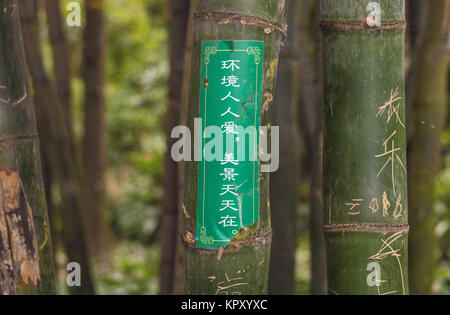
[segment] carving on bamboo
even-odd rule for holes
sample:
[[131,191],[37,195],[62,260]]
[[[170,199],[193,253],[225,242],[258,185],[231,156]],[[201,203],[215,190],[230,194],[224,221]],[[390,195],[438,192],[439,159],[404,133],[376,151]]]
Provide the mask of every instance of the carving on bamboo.
[[[369,257],[368,260],[381,261],[389,257],[393,257],[397,262],[399,268],[402,286],[402,293],[406,295],[405,287],[405,283],[404,279],[403,268],[400,260],[401,254],[399,253],[402,248],[394,249],[394,243],[399,240],[403,237],[403,231],[400,231],[393,234],[385,239],[381,239],[382,244],[380,248],[377,253]],[[381,293],[380,289],[381,285],[377,285],[378,295],[385,295],[397,293],[397,291],[392,291]],[[383,283],[387,283],[387,280],[382,280],[378,280]]]
[[[15,106],[21,103],[26,99],[27,95],[26,87],[24,86],[23,88],[24,92],[22,96],[19,98],[15,100],[11,100],[10,98],[4,98],[0,97],[0,102],[1,102],[7,105]],[[0,90],[5,89],[6,89],[6,86],[0,85]]]
[[222,281],[217,283],[217,286],[215,294],[218,295],[241,295],[242,293],[239,289],[241,288],[240,287],[248,285],[248,283],[244,282],[243,281],[243,277],[240,277],[230,278],[226,272],[225,274],[225,280]]

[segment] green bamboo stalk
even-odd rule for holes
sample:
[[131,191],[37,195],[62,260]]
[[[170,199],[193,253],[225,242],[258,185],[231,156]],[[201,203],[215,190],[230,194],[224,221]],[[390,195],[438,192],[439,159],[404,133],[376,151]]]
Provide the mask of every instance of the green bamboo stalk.
[[68,136],[63,113],[59,101],[57,93],[52,81],[48,77],[44,67],[42,55],[42,47],[39,34],[38,13],[38,2],[34,0],[21,0],[19,5],[22,30],[22,35],[24,39],[25,53],[33,88],[33,97],[38,117],[38,126],[42,132],[46,134],[48,142],[42,147],[46,151],[53,176],[59,188],[61,199],[61,205],[62,235],[63,243],[69,262],[78,262],[81,267],[81,286],[70,286],[70,292],[74,294],[94,294],[94,287],[91,275],[87,244],[84,225],[84,219],[82,214],[83,202],[81,195],[81,186],[74,158],[71,152],[71,142]]
[[[88,248],[92,256],[100,263],[107,264],[111,243],[108,226],[105,202],[105,171],[107,163],[105,131],[106,127],[105,80],[105,66],[106,44],[104,2],[99,0],[85,0],[86,24],[84,31],[83,76],[85,89],[84,96],[84,126],[83,149],[83,191],[82,196],[84,204],[83,208],[88,238]],[[68,134],[69,142],[73,138]]]
[[435,198],[435,181],[440,169],[441,144],[440,139],[441,132],[445,128],[448,106],[448,98],[447,91],[449,64],[448,45],[450,1],[446,0],[430,1],[423,4],[428,6],[426,24],[423,34],[423,39],[419,45],[418,50],[411,69],[413,88],[411,101],[414,109],[414,132],[409,147],[408,164],[409,174],[408,181],[410,210],[409,214],[411,229],[409,244],[411,251],[409,257],[411,294],[430,294],[434,277],[436,262],[437,239],[435,233],[435,229],[437,222],[436,215],[433,209]]
[[0,145],[0,290],[1,294],[55,294],[54,269],[51,237],[48,221],[39,154],[39,147],[37,130],[24,54],[17,3],[15,0],[0,0],[0,7],[2,14],[0,21]]
[[299,165],[299,151],[300,143],[297,116],[298,118],[299,80],[298,31],[299,17],[302,7],[300,1],[292,1],[288,3],[287,19],[289,27],[286,41],[280,52],[280,60],[278,70],[278,75],[274,101],[274,125],[280,126],[280,167],[272,176],[270,183],[271,208],[273,233],[271,248],[269,280],[269,294],[293,294],[295,287],[294,277],[295,265],[295,252],[297,243],[296,222],[296,208],[298,199]]
[[185,60],[184,55],[186,44],[187,32],[190,8],[190,1],[181,1],[173,0],[168,3],[169,19],[169,38],[170,72],[168,84],[169,84],[169,102],[165,124],[165,130],[167,137],[165,159],[164,198],[164,207],[161,219],[161,235],[165,235],[161,239],[160,286],[160,294],[170,294],[174,292],[176,257],[176,251],[178,240],[178,215],[179,193],[178,184],[179,172],[177,163],[171,158],[170,149],[175,141],[170,136],[172,128],[179,125],[181,116],[182,90]]
[[[188,16],[188,20],[186,34],[186,39],[184,51],[184,64],[181,93],[182,92],[180,104],[180,124],[185,125],[186,123],[189,100],[189,94],[191,71],[191,66],[193,39],[193,18],[198,6],[198,0],[189,0],[190,4]],[[182,294],[184,291],[184,241],[179,237],[177,237],[173,283],[173,294]],[[178,167],[178,204],[181,205],[184,194],[183,190],[184,184],[184,165],[182,162]],[[183,211],[177,211],[177,235],[181,235],[184,227],[183,222],[184,216]]]
[[381,14],[380,25],[369,26],[378,19],[372,17],[368,0],[321,0],[321,24],[323,39],[325,123],[324,142],[324,228],[326,235],[329,294],[408,294],[407,243],[407,194],[404,89],[404,42],[405,28],[403,0],[377,0]]
[[[185,217],[183,238],[186,246],[185,257],[185,294],[213,294],[218,293],[218,283],[229,280],[240,271],[240,283],[246,283],[236,290],[244,294],[262,294],[267,292],[271,234],[269,204],[269,173],[259,173],[259,220],[252,227],[248,228],[245,235],[240,234],[230,242],[223,252],[195,248],[194,242],[195,238],[197,208],[198,162],[186,162],[184,173],[184,195],[182,207]],[[193,49],[190,99],[187,117],[187,126],[194,131],[194,117],[198,117],[199,113],[201,42],[207,40],[255,40],[264,41],[263,72],[262,90],[263,98],[262,103],[266,102],[266,107],[261,110],[261,127],[271,124],[272,103],[280,45],[285,32],[285,1],[269,0],[234,0],[226,1],[214,0],[210,1],[200,0],[193,25],[194,42]]]
[[310,180],[309,213],[310,261],[310,294],[317,295],[327,293],[326,253],[325,240],[323,229],[323,194],[322,171],[323,163],[322,159],[323,143],[323,88],[321,50],[320,44],[319,9],[320,2],[316,0],[301,1],[303,8],[301,18],[299,37],[300,43],[300,121],[301,131],[307,151],[303,153],[306,157],[305,169],[306,173],[301,176],[305,177],[308,173]]

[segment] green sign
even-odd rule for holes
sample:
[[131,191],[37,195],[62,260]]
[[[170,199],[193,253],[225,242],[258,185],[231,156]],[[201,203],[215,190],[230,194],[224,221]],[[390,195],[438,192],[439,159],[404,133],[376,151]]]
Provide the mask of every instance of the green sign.
[[197,248],[216,249],[220,246],[226,246],[240,229],[251,225],[259,219],[259,164],[258,153],[262,82],[263,51],[264,43],[260,41],[236,41],[208,41],[202,42],[200,102],[200,116],[203,130],[200,134],[199,152],[203,152],[202,160],[198,161],[198,194],[196,244]]

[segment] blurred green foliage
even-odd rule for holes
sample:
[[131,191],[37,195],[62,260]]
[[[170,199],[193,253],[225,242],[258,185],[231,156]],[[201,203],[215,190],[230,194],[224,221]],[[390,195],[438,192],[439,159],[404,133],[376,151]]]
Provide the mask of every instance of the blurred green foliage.
[[107,117],[108,160],[107,183],[109,200],[108,205],[114,230],[116,236],[141,240],[145,240],[157,225],[158,211],[161,207],[163,168],[163,156],[165,149],[165,138],[163,130],[163,124],[167,100],[167,81],[168,67],[166,22],[164,18],[164,1],[160,0],[147,1],[143,0],[128,1],[124,0],[105,1],[106,24],[108,37],[107,80]]
[[443,153],[441,173],[440,173],[438,178],[436,190],[436,199],[435,209],[438,221],[436,227],[436,233],[438,240],[438,267],[436,271],[435,280],[433,287],[433,292],[440,294],[450,294],[450,210],[450,156],[449,152],[450,146],[450,128],[447,128],[442,135]]
[[112,256],[112,262],[107,271],[99,273],[97,284],[98,294],[158,294],[159,247],[154,247],[148,248],[137,242],[121,242],[116,248]]
[[311,280],[310,271],[310,247],[309,238],[305,236],[300,236],[299,238],[295,256],[296,261],[295,266],[295,294],[304,295],[309,294],[310,280]]

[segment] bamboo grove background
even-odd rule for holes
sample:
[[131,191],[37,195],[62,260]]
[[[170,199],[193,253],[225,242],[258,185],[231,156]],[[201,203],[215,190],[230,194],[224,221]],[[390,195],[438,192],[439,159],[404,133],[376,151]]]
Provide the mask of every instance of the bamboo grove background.
[[[1,293],[120,294],[168,294],[185,292],[185,268],[196,264],[195,252],[184,258],[186,238],[183,221],[185,188],[190,186],[191,169],[173,161],[170,154],[172,128],[189,120],[191,78],[198,79],[195,71],[191,73],[191,62],[200,56],[193,35],[202,30],[201,22],[193,18],[195,11],[221,10],[216,1],[186,0],[76,0],[82,6],[80,27],[66,25],[68,0],[0,0],[5,11],[0,17],[0,78],[12,83],[6,92],[0,80],[1,106],[21,99],[19,107],[1,112],[2,123],[6,119],[12,123],[0,125],[0,180],[2,185],[18,185],[22,203],[19,207],[28,233],[34,234],[23,257],[29,272],[17,283],[4,282],[9,271],[0,264]],[[268,294],[328,294],[326,242],[334,244],[329,251],[338,252],[356,239],[336,240],[323,232],[324,212],[323,187],[331,187],[321,175],[346,176],[341,170],[347,157],[324,155],[324,122],[329,112],[323,100],[334,96],[329,82],[348,80],[332,69],[338,64],[352,63],[352,55],[333,56],[333,30],[328,30],[319,9],[319,0],[264,1],[286,7],[287,32],[273,37],[270,56],[278,60],[277,81],[272,99],[273,125],[280,125],[280,169],[270,175],[270,193],[271,223],[273,231],[268,279]],[[405,48],[404,62],[387,71],[403,71],[405,84],[404,96],[406,116],[399,118],[406,126],[404,131],[408,175],[398,188],[408,187],[409,242],[408,247],[409,291],[413,294],[450,294],[450,126],[448,122],[450,41],[449,36],[450,0],[406,0],[405,42],[395,34],[384,41],[384,48],[370,41],[369,52],[376,56],[379,50],[391,51],[393,60]],[[66,264],[77,261],[83,270],[81,287],[66,287]],[[379,65],[355,64],[353,77],[377,70]],[[238,33],[239,27],[221,31],[229,37],[239,38],[254,35]],[[341,144],[340,129],[336,128],[334,136],[326,135],[329,142]],[[0,259],[14,259],[6,255],[5,245],[0,242]],[[27,218],[29,207],[45,209]],[[188,282],[187,289],[195,293],[199,285]],[[329,262],[328,271],[346,267]],[[38,288],[32,285],[37,281],[36,268],[41,270]],[[358,39],[348,39],[345,45],[358,45]],[[375,122],[367,118],[366,128],[375,127]],[[342,123],[357,129],[360,125],[347,121]],[[0,218],[0,237],[5,222]],[[11,192],[2,187],[3,198]],[[284,41],[277,58],[280,38]],[[256,17],[268,12],[252,12]],[[213,258],[202,263],[215,264]],[[326,63],[321,59],[325,48]]]

